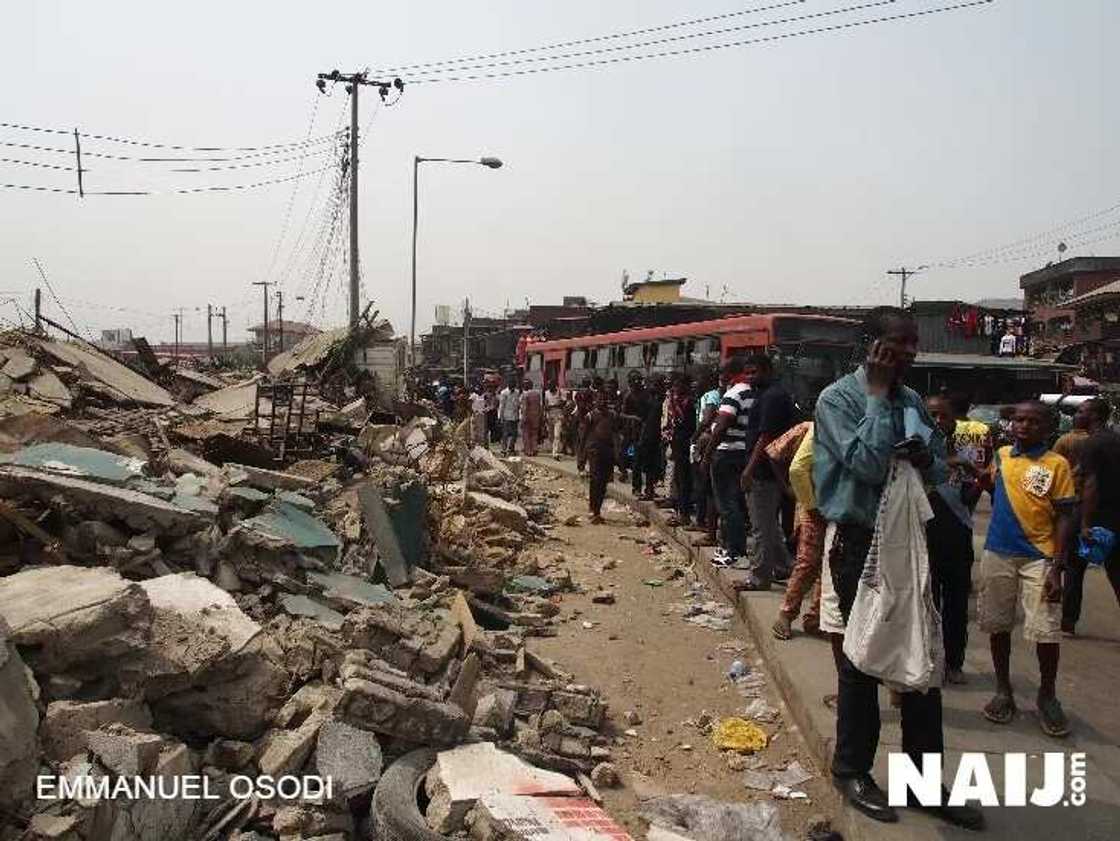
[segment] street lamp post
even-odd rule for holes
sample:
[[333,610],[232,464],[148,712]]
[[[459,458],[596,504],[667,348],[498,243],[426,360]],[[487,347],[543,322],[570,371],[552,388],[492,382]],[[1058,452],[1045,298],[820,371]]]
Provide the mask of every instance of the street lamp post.
[[479,159],[463,159],[433,158],[414,156],[414,163],[413,196],[414,194],[413,211],[412,252],[410,336],[409,349],[409,368],[415,367],[415,344],[417,289],[416,277],[417,253],[418,216],[418,173],[420,164],[426,162],[435,162],[479,165],[492,169],[499,169],[503,164],[500,159],[493,157],[483,157]]

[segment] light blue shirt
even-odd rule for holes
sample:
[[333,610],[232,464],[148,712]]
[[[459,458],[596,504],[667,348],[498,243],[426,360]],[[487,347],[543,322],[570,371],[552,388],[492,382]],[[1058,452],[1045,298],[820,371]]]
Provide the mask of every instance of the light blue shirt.
[[825,388],[818,399],[815,412],[813,477],[819,511],[829,521],[874,527],[880,496],[887,479],[895,445],[913,434],[927,440],[934,462],[922,473],[926,483],[937,484],[947,480],[946,449],[944,438],[929,415],[920,394],[905,386],[900,386],[886,398],[868,395],[866,370],[862,367]]

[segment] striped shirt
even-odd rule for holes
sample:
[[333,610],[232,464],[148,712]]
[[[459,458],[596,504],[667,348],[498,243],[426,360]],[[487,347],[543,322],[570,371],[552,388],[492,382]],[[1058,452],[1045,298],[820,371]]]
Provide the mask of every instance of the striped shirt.
[[720,451],[746,451],[747,430],[750,410],[754,402],[754,394],[749,384],[743,383],[738,383],[729,388],[725,393],[721,401],[718,411],[721,414],[734,416],[734,421],[726,431],[723,439],[716,449]]

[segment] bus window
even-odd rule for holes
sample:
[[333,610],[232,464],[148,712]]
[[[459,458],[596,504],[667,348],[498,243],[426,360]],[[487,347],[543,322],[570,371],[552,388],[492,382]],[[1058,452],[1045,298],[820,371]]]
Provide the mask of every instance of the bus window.
[[676,366],[678,342],[674,341],[662,342],[656,346],[655,366],[663,368],[672,368]]
[[643,348],[639,345],[632,345],[625,347],[623,361],[624,367],[631,368],[639,368],[644,367],[643,354]]
[[649,367],[655,364],[657,356],[657,344],[654,343],[650,343],[643,346],[643,363],[644,367]]
[[587,351],[586,359],[584,365],[585,368],[589,370],[595,370],[597,367],[597,361],[600,349],[594,348]]
[[691,365],[718,365],[720,352],[718,338],[709,337],[695,340],[689,353],[688,359]]
[[585,363],[586,351],[579,349],[575,349],[570,352],[571,354],[568,368],[575,370],[583,369],[586,367]]
[[543,359],[543,354],[531,354],[529,358],[529,371],[541,371]]

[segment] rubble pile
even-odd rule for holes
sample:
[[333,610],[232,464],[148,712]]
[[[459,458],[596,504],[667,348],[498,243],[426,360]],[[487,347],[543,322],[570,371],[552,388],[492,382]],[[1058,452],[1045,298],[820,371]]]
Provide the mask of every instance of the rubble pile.
[[[334,382],[342,409],[320,400],[310,422],[323,446],[283,458],[260,436],[258,380],[164,371],[169,389],[99,350],[11,333],[0,344],[0,839],[277,839],[359,837],[384,768],[418,748],[483,751],[553,780],[564,774],[563,794],[581,802],[596,786],[615,785],[603,700],[527,647],[532,637],[552,634],[559,593],[572,587],[561,556],[538,545],[552,521],[548,499],[529,495],[518,460],[502,461],[434,417],[411,417],[406,423],[373,423],[364,397]],[[432,779],[448,812],[439,826],[486,839],[522,808],[524,792],[491,789],[466,797]],[[198,783],[208,797],[106,797],[102,788],[138,779],[166,786]],[[334,344],[282,359],[274,378],[323,369],[338,374]],[[287,798],[273,789],[244,792],[245,780],[330,777],[333,788]],[[44,778],[61,794],[44,798]]]

